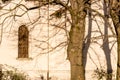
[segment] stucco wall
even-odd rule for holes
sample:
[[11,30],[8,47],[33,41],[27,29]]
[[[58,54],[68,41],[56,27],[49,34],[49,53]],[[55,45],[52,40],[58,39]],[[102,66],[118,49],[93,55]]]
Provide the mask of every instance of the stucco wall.
[[[22,17],[17,17],[15,22],[14,19],[11,23],[11,19],[6,20],[4,25],[1,25],[4,29],[2,38],[2,42],[0,46],[0,64],[6,64],[14,67],[20,70],[22,70],[26,72],[32,77],[38,77],[42,75],[46,76],[46,72],[48,69],[48,65],[49,63],[50,76],[56,76],[59,78],[54,80],[68,80],[70,77],[70,67],[69,62],[70,61],[66,60],[67,56],[66,51],[67,45],[65,48],[66,43],[64,43],[59,47],[54,50],[49,52],[49,56],[48,53],[48,41],[46,42],[47,38],[52,36],[54,36],[53,37],[49,39],[49,49],[51,50],[60,43],[66,41],[67,41],[66,32],[62,29],[51,26],[50,25],[48,29],[48,22],[46,19],[48,18],[48,11],[46,7],[43,7],[39,10],[33,10],[29,12],[28,11],[29,17],[29,18],[27,14]],[[86,68],[85,66],[86,73],[86,80],[97,80],[96,76],[94,76],[95,72],[94,70],[97,70],[97,67],[100,71],[102,69],[106,71],[107,65],[106,57],[108,59],[108,63],[111,59],[111,69],[113,69],[115,75],[116,68],[117,56],[117,51],[116,38],[115,38],[113,25],[111,20],[109,17],[109,24],[108,28],[106,28],[104,19],[98,16],[97,16],[95,12],[91,13],[95,16],[91,16],[87,15],[86,20],[86,27],[85,38],[84,57],[84,63],[86,60]],[[17,59],[18,52],[18,48],[17,44],[18,40],[18,32],[17,34],[18,29],[21,24],[25,24],[28,28],[30,32],[29,37],[29,55],[30,59]],[[92,8],[97,10],[98,11],[102,14],[104,14],[103,7],[103,3],[102,1],[100,2],[95,2],[92,6]],[[63,19],[54,19],[49,23],[52,24],[55,22],[55,24],[57,24],[65,21],[64,17]],[[50,15],[55,9],[56,11],[59,7],[58,6],[50,6]],[[37,3],[31,3],[29,2],[27,3],[23,1],[22,3],[29,7],[33,6]],[[38,18],[35,18],[39,16],[40,14],[41,18],[34,24],[32,25],[31,24],[27,24],[31,21],[29,19],[30,18],[32,23],[33,22]],[[0,18],[0,22],[2,22],[6,16],[7,16],[13,13],[11,13],[1,17]],[[12,8],[15,4],[12,3],[5,7],[6,8]],[[17,14],[24,12],[20,9],[18,9]],[[70,27],[67,27],[68,32]],[[6,11],[0,11],[4,13]],[[69,26],[68,22],[66,26]],[[49,29],[49,37],[48,35],[48,31]],[[105,33],[106,30],[109,33]],[[48,59],[48,55],[49,57],[49,62]],[[107,42],[107,38],[108,36],[108,40]],[[21,8],[25,9],[22,7],[21,7]],[[69,16],[69,15],[70,14],[66,15]],[[103,35],[107,34],[106,35],[106,36]]]

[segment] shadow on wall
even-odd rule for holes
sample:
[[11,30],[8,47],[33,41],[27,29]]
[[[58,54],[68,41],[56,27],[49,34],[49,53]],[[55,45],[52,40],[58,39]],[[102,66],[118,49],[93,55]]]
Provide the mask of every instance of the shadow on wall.
[[92,23],[92,18],[91,13],[92,13],[90,9],[88,12],[88,33],[87,31],[88,34],[85,39],[84,42],[83,46],[84,44],[83,51],[83,61],[84,69],[86,67],[87,57],[88,50],[91,43],[91,37]]
[[[107,68],[107,72],[105,73],[110,74],[112,74],[113,70],[112,71],[111,58],[111,54],[110,56],[111,50],[109,45],[109,41],[108,37],[109,39],[108,35],[109,37],[108,33],[109,21],[108,22],[109,12],[109,7],[107,3],[104,1],[106,0],[104,0],[103,9],[105,18],[104,16],[104,30],[103,35],[101,32],[101,36],[104,35],[103,40],[102,48],[105,55]],[[88,32],[86,33],[88,33],[86,37],[84,42],[83,53],[83,59],[84,69],[86,67],[87,57],[88,50],[90,46],[91,42],[91,35],[92,31],[91,33],[92,29],[92,12],[90,9],[88,12]],[[112,75],[111,77],[107,77],[107,79],[105,80],[112,80]]]
[[[105,17],[104,22],[104,34],[103,43],[102,47],[106,58],[107,66],[107,74],[111,74],[112,72],[111,58],[111,54],[110,56],[111,50],[109,46],[109,42],[108,31],[109,23],[108,19],[109,15],[109,6],[108,5],[105,1],[105,0],[104,1],[103,5],[104,17]],[[111,77],[109,77],[105,80],[112,80],[112,75]]]

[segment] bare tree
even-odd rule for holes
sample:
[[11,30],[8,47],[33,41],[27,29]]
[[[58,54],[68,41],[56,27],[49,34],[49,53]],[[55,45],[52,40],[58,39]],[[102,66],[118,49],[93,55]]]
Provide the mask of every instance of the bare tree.
[[[70,31],[68,35],[67,54],[67,58],[70,62],[71,70],[71,80],[85,80],[85,71],[83,65],[83,45],[85,29],[85,20],[87,12],[87,8],[90,7],[87,5],[89,5],[91,0],[68,0],[64,1],[60,0],[45,0],[41,1],[37,1],[39,2],[39,5],[33,7],[29,7],[29,9],[27,6],[20,3],[16,4],[15,7],[7,9],[7,11],[4,7],[0,7],[4,10],[6,10],[6,12],[0,15],[1,16],[6,15],[7,17],[6,16],[1,24],[2,25],[4,25],[6,20],[9,18],[13,18],[14,22],[16,18],[24,16],[28,12],[32,10],[38,9],[42,7],[42,6],[51,5],[58,5],[62,8],[60,8],[52,14],[50,15],[54,15],[58,17],[59,18],[64,14],[65,16],[65,12],[69,12],[70,16],[70,18],[71,20],[68,19],[68,21],[71,25]],[[40,15],[37,19],[32,22],[30,19],[30,25],[32,25],[39,21],[40,17]],[[18,13],[14,11],[18,10],[16,9],[21,9],[23,12],[20,14],[16,14]],[[62,44],[61,42],[60,44],[55,47],[51,49],[50,50],[54,49]],[[61,28],[66,30],[65,27],[59,27]],[[7,1],[3,1],[4,4]],[[15,12],[13,14],[11,14],[11,12]],[[45,44],[46,42],[49,46],[46,39]],[[40,48],[42,47],[38,46],[36,46]],[[29,0],[31,1],[33,0]],[[60,26],[56,26],[58,27]]]
[[85,80],[85,74],[83,65],[83,61],[82,57],[84,56],[82,56],[83,50],[83,44],[85,29],[85,19],[86,15],[85,8],[85,3],[87,3],[83,0],[78,0],[80,1],[74,0],[70,0],[71,6],[70,11],[72,22],[70,31],[69,36],[69,41],[67,53],[68,53],[68,58],[70,62],[71,66],[71,80]]

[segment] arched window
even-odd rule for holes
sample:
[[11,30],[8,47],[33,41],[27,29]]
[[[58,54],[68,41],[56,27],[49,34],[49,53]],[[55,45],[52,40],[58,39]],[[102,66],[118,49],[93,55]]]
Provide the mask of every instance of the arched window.
[[28,52],[29,44],[29,33],[28,29],[25,25],[21,25],[19,28],[18,33],[18,58],[28,58],[29,56]]

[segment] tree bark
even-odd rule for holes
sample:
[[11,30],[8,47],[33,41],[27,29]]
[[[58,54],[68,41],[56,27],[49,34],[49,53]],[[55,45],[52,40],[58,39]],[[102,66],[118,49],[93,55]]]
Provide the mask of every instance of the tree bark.
[[116,32],[117,40],[117,53],[118,57],[117,64],[117,71],[116,80],[120,80],[120,1],[118,0],[110,0],[110,7],[111,5],[110,10],[111,18],[112,18],[114,26]]
[[115,80],[120,80],[120,22],[119,25],[117,29],[117,33],[118,33],[117,37],[117,41],[118,49],[117,47],[118,51],[118,55],[117,68],[117,79]]
[[71,15],[72,23],[71,28],[69,34],[69,40],[67,52],[68,54],[68,58],[70,62],[71,68],[71,80],[85,80],[85,71],[83,65],[83,58],[82,60],[83,54],[82,56],[83,52],[83,44],[85,29],[85,20],[86,14],[84,6],[84,0],[72,0],[70,1],[71,5],[71,9],[70,7],[71,11],[70,13]]

